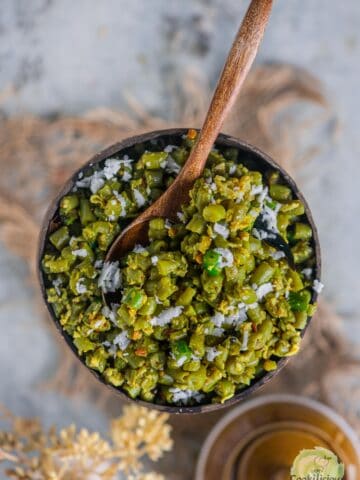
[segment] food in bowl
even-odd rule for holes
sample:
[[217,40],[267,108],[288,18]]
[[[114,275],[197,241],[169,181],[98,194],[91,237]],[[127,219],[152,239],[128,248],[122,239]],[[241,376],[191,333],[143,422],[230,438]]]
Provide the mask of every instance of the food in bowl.
[[[191,190],[189,202],[179,211],[177,223],[156,217],[149,222],[149,245],[138,245],[119,262],[104,262],[106,253],[116,236],[169,186],[185,163],[197,134],[191,129],[179,145],[160,145],[156,140],[136,145],[130,155],[116,154],[97,164],[85,167],[79,174],[73,188],[60,199],[55,231],[48,236],[42,262],[48,300],[56,317],[89,368],[96,370],[106,382],[123,391],[131,398],[139,398],[148,402],[172,405],[222,403],[250,385],[265,373],[275,370],[279,359],[298,353],[303,330],[316,308],[313,291],[320,291],[322,284],[315,277],[315,258],[312,229],[305,214],[304,206],[277,171],[270,170],[264,174],[244,166],[238,149],[215,147],[210,154],[203,174]],[[253,227],[260,213],[266,221],[268,231],[279,233],[290,245],[296,268],[291,268],[285,255],[266,242],[268,233]],[[103,298],[109,295],[115,300],[108,305]]]

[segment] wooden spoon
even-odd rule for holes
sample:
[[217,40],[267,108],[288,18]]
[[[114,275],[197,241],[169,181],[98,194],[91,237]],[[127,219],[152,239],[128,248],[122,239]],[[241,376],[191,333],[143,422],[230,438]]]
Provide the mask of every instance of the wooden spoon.
[[263,37],[270,14],[273,0],[252,0],[247,12],[230,51],[214,94],[202,128],[186,163],[170,187],[151,205],[134,220],[114,241],[106,256],[106,261],[115,261],[121,258],[137,244],[146,244],[148,240],[147,232],[149,219],[156,217],[162,217],[177,221],[176,213],[180,211],[181,205],[188,201],[189,193],[195,181],[202,175],[208,156],[219,133],[227,115],[234,104],[239,92],[255,58],[259,46]]

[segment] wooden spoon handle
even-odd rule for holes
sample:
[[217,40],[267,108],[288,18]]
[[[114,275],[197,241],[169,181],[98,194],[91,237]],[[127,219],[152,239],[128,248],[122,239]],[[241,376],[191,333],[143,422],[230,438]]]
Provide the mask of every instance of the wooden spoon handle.
[[266,26],[270,16],[273,0],[252,0],[241,26],[237,34],[225,64],[213,97],[203,126],[198,139],[186,164],[178,177],[186,178],[190,185],[201,175],[212,147],[222,127],[224,120],[233,106],[245,79],[252,65],[265,31]]
[[189,192],[197,178],[201,176],[209,154],[222,126],[226,116],[234,104],[242,85],[251,67],[264,34],[271,10],[273,0],[252,0],[247,12],[230,51],[210,105],[204,124],[186,163],[172,184],[160,197],[132,222],[128,230],[136,225],[140,232],[144,233],[146,229],[145,221],[155,216],[162,216],[176,221],[176,214],[182,204],[187,202]]

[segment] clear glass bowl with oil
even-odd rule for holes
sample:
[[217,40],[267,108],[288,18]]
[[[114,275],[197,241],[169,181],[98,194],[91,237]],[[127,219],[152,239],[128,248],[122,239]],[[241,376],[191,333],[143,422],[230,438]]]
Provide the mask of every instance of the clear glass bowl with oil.
[[198,462],[195,479],[200,480],[289,480],[291,467],[297,455],[304,449],[311,449],[317,446],[326,448],[334,452],[346,468],[345,480],[360,480],[360,445],[357,435],[345,421],[335,412],[323,404],[301,396],[285,395],[266,395],[247,402],[237,408],[232,410],[214,427],[203,446]]

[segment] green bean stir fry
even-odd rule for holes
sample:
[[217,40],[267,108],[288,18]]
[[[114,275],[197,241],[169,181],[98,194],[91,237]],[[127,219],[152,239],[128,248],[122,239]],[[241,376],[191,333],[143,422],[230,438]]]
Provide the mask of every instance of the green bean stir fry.
[[[244,166],[235,148],[214,148],[209,156],[206,169],[191,191],[189,203],[183,206],[175,223],[156,217],[149,224],[149,245],[138,245],[119,262],[104,262],[106,252],[116,236],[169,186],[185,162],[197,134],[191,129],[179,145],[159,146],[155,141],[136,146],[129,155],[118,155],[82,170],[72,190],[61,199],[57,216],[58,228],[49,235],[42,263],[48,298],[55,315],[89,368],[98,371],[108,383],[124,391],[130,397],[161,404],[184,405],[225,402],[267,372],[276,370],[278,359],[298,353],[303,328],[317,306],[312,303],[312,290],[319,292],[322,286],[314,276],[314,254],[311,228],[304,214],[304,207],[275,170],[263,175]],[[266,242],[266,232],[254,229],[254,222],[261,212],[270,230],[279,233],[289,243],[297,269],[291,269],[283,252],[278,251]],[[106,306],[102,296],[111,293],[118,301]]]

